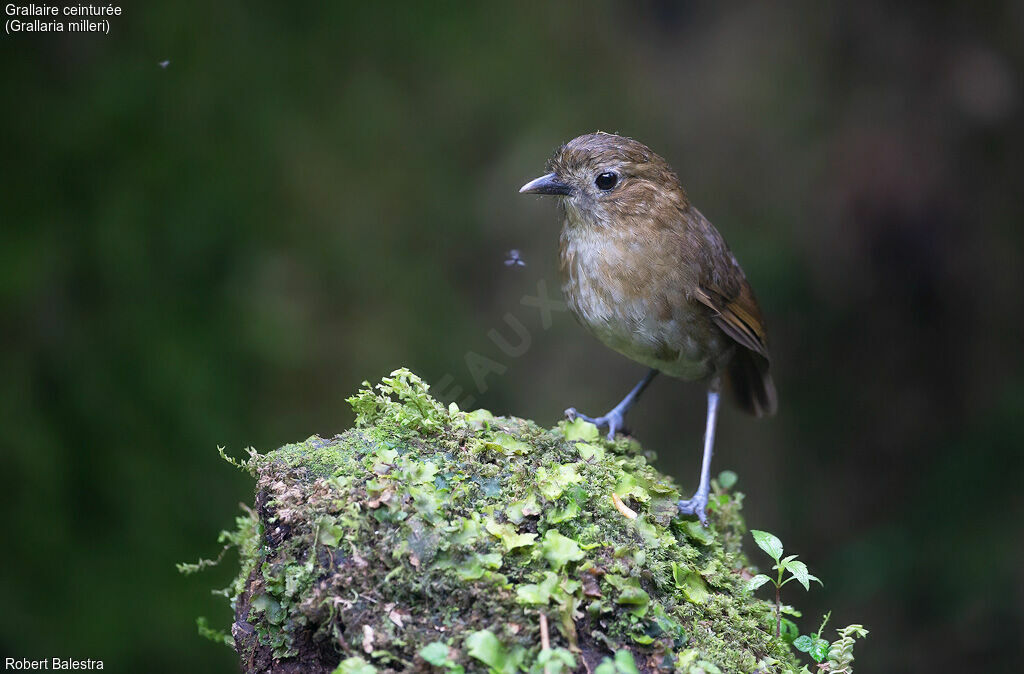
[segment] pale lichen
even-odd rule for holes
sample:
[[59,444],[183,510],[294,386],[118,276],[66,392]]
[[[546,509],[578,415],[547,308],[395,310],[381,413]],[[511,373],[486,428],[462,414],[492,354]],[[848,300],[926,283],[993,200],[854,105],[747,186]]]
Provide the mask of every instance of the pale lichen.
[[[707,529],[676,514],[679,491],[674,482],[651,466],[654,456],[632,440],[606,441],[591,424],[579,420],[546,430],[529,421],[439,405],[423,382],[407,370],[398,370],[374,389],[368,385],[351,399],[357,427],[333,438],[311,438],[250,459],[243,465],[257,480],[256,506],[224,540],[241,550],[241,573],[226,593],[235,611],[232,638],[247,671],[477,671],[638,671],[729,672],[784,671],[798,667],[787,643],[773,637],[772,608],[747,590],[748,564],[739,545],[746,528],[740,514],[742,495],[715,484]],[[541,612],[551,632],[542,639]]]

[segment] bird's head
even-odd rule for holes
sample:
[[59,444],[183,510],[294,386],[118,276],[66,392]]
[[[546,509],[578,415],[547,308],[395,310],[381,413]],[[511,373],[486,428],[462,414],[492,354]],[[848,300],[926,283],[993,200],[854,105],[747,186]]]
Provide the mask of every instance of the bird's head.
[[565,208],[570,226],[599,227],[632,226],[638,218],[665,215],[687,206],[687,199],[677,177],[665,160],[639,141],[617,135],[598,132],[577,137],[559,148],[547,165],[548,173],[524,185],[519,193],[559,196]]

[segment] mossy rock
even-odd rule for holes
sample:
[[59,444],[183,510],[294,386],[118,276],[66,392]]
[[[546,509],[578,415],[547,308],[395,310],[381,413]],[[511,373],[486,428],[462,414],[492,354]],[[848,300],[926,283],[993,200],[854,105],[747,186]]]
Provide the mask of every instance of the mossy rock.
[[[747,590],[750,569],[740,546],[746,530],[740,511],[743,496],[715,484],[706,527],[677,515],[678,486],[652,466],[653,456],[633,440],[604,441],[593,425],[579,421],[544,430],[529,420],[446,408],[429,396],[425,383],[401,369],[372,390],[369,385],[350,400],[357,415],[356,428],[326,440],[317,436],[263,455],[254,453],[242,465],[258,480],[255,506],[225,538],[241,552],[241,573],[227,592],[236,615],[227,641],[239,651],[243,672],[491,671],[496,672],[769,672],[799,668],[787,643],[774,637],[774,609]],[[542,649],[542,613],[548,626],[549,648]]]

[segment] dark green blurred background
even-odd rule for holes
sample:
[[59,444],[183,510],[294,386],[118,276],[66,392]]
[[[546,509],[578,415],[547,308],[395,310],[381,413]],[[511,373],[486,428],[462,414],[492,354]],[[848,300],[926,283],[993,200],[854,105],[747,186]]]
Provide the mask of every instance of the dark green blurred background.
[[[344,399],[360,385],[402,365],[475,396],[475,404],[553,424],[567,405],[602,413],[644,372],[600,345],[563,312],[544,330],[539,312],[519,302],[543,280],[556,295],[557,216],[553,202],[516,194],[562,141],[598,129],[633,135],[670,159],[695,202],[728,238],[753,282],[770,323],[781,414],[762,423],[728,410],[722,420],[715,468],[738,471],[750,526],[772,530],[825,581],[824,589],[790,591],[810,632],[829,608],[834,626],[863,621],[872,634],[857,650],[860,672],[1012,671],[1024,656],[1022,610],[1024,389],[1021,200],[1023,6],[1019,3],[940,3],[897,10],[879,1],[789,5],[676,3],[452,4],[372,9],[369,3],[302,9],[282,3],[147,3],[112,21],[111,36],[20,35],[0,37],[2,159],[0,165],[0,395],[4,522],[0,651],[13,657],[101,657],[110,671],[234,671],[234,653],[196,636],[195,615],[226,626],[230,611],[209,589],[227,584],[233,562],[199,577],[179,577],[173,564],[217,553],[216,534],[251,497],[251,482],[217,458],[218,443],[234,454],[346,429],[353,419]],[[630,419],[637,435],[687,487],[696,484],[704,409],[701,387],[659,379]],[[511,312],[531,333],[525,354],[509,358],[487,335],[493,329],[516,341],[503,317]],[[480,392],[464,360],[470,351],[501,363]],[[526,268],[502,264],[509,248],[520,249]]]

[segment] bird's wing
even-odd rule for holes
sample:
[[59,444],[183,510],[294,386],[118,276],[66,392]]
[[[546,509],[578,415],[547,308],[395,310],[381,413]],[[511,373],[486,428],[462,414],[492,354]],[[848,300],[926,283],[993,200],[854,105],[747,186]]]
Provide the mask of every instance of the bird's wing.
[[712,319],[719,328],[739,344],[769,360],[764,322],[758,305],[751,289],[745,279],[741,279],[736,293],[728,294],[718,287],[710,284],[697,288],[695,298],[713,311]]
[[729,337],[745,348],[738,351],[731,360],[725,374],[725,384],[739,408],[759,417],[774,414],[777,408],[777,394],[769,371],[770,365],[763,319],[753,293],[745,279],[740,279],[737,292],[730,297],[715,287],[700,287],[695,294],[697,299],[711,309],[713,322]]

